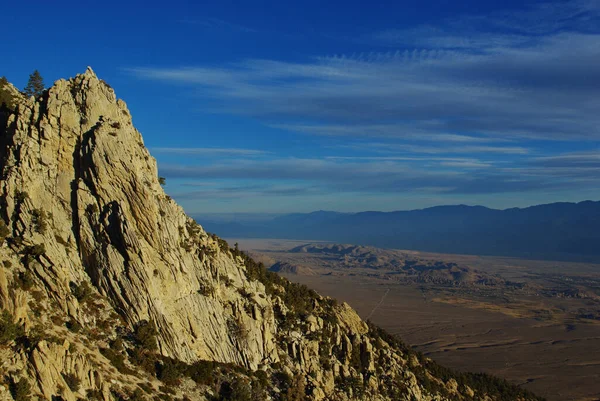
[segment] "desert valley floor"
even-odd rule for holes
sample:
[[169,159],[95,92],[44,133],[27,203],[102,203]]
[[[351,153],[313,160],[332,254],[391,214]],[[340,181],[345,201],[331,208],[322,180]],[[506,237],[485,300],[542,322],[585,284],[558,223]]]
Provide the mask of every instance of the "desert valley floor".
[[349,303],[363,318],[371,320],[438,362],[458,370],[487,372],[521,385],[552,401],[567,400],[600,400],[600,265],[577,263],[538,261],[509,258],[452,255],[311,243],[306,241],[229,239],[267,266],[275,265],[276,269],[290,280],[305,284],[321,293]]

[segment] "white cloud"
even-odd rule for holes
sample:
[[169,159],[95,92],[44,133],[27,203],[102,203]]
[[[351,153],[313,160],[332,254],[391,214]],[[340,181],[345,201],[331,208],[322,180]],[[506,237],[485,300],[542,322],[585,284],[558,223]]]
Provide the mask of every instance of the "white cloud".
[[200,155],[207,156],[211,155],[218,156],[260,156],[268,154],[266,151],[253,149],[229,148],[181,148],[159,147],[154,147],[150,149],[153,153],[160,154],[190,155]]
[[[600,140],[600,116],[597,112],[600,102],[597,94],[600,89],[600,35],[567,32],[541,37],[528,46],[501,47],[486,53],[451,50],[420,50],[320,58],[304,63],[269,60],[250,60],[222,67],[136,68],[127,70],[140,78],[195,84],[202,89],[202,95],[220,99],[225,106],[220,112],[256,116],[269,124],[292,125],[291,120],[317,121],[312,130],[315,134],[336,135],[343,134],[344,129],[355,132],[354,125],[371,126],[373,135],[387,135],[399,138],[424,135],[453,138],[491,138],[499,140],[530,138],[545,140]],[[398,131],[376,128],[398,126]],[[330,125],[329,130],[315,127]]]
[[[600,170],[597,151],[566,153],[568,149],[597,146],[600,139],[600,23],[600,0],[537,3],[524,11],[459,17],[437,27],[421,26],[407,30],[390,27],[360,40],[376,49],[390,50],[308,58],[303,61],[252,59],[220,65],[129,68],[128,72],[140,78],[176,83],[195,88],[203,99],[217,99],[223,114],[249,116],[271,128],[318,137],[309,139],[332,153],[330,157],[283,158],[252,149],[153,149],[158,153],[228,156],[232,159],[204,166],[160,165],[166,176],[222,180],[282,182],[292,181],[297,185],[279,192],[291,194],[304,188],[326,192],[399,193],[485,194],[536,191],[568,191],[599,186]],[[238,186],[204,189],[222,194],[237,193]],[[252,193],[267,192],[264,187]]]
[[[579,170],[570,168],[573,164],[546,165],[547,160],[533,157],[518,163],[507,164],[471,158],[427,157],[339,157],[333,156],[322,159],[305,158],[251,159],[233,159],[214,164],[194,166],[161,164],[161,174],[171,178],[177,178],[211,180],[215,182],[237,182],[236,186],[216,188],[208,186],[203,192],[227,192],[227,188],[233,188],[229,193],[242,193],[241,186],[246,191],[254,193],[267,193],[272,186],[271,195],[289,195],[302,192],[301,188],[310,188],[311,193],[325,193],[337,192],[374,194],[379,193],[423,193],[437,187],[440,193],[463,194],[485,194],[505,192],[524,192],[542,190],[572,190],[581,186],[590,186],[600,178],[600,169],[587,165],[579,166]],[[287,183],[287,190],[281,189],[283,182]]]

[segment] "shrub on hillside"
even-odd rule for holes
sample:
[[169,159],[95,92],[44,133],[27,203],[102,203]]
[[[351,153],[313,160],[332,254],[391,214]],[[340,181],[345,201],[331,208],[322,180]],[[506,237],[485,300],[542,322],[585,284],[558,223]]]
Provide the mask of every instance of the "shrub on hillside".
[[201,282],[199,286],[199,288],[197,292],[202,295],[209,297],[214,295],[215,291],[214,287],[211,283],[207,283]]
[[34,209],[31,214],[32,216],[32,221],[35,231],[41,234],[45,233],[47,229],[47,216],[43,209]]
[[10,231],[5,222],[3,219],[0,219],[0,245],[2,245],[3,244],[5,239],[10,235]]
[[9,385],[9,389],[14,401],[29,401],[30,399],[31,387],[29,383],[26,378],[22,378],[18,381],[12,380]]
[[3,75],[0,79],[0,112],[4,107],[12,111],[15,107],[15,100],[11,92],[8,88],[9,86],[9,82]]
[[92,289],[86,281],[82,281],[79,285],[73,282],[70,283],[70,287],[72,295],[81,303],[88,301],[93,293]]
[[153,351],[157,349],[157,344],[156,339],[157,333],[154,322],[150,321],[142,320],[136,324],[133,335],[133,339],[135,344],[144,350]]
[[46,253],[44,244],[38,244],[34,245],[25,247],[22,251],[23,256],[22,260],[25,265],[29,265],[35,260],[39,259],[43,255]]
[[253,394],[252,389],[246,381],[237,378],[231,381],[224,382],[221,386],[217,400],[222,401],[253,401]]
[[15,340],[24,334],[23,327],[19,325],[14,322],[14,318],[10,312],[4,309],[0,315],[0,344],[7,344]]
[[236,341],[244,341],[248,335],[248,331],[244,324],[242,320],[231,318],[227,322],[228,331],[231,337]]
[[156,364],[156,377],[168,386],[174,386],[179,385],[181,377],[184,375],[181,368],[181,364],[171,359],[167,359],[159,363]]
[[110,348],[100,348],[100,353],[107,358],[116,369],[120,372],[126,374],[131,374],[131,370],[127,367],[125,363],[125,359],[124,355],[117,350]]
[[35,283],[33,275],[28,271],[26,270],[27,271],[20,272],[16,274],[14,283],[20,288],[25,291],[28,291],[32,289]]
[[80,387],[81,381],[76,375],[71,373],[66,373],[68,374],[63,374],[63,378],[66,383],[71,390],[75,392],[77,392],[78,391]]

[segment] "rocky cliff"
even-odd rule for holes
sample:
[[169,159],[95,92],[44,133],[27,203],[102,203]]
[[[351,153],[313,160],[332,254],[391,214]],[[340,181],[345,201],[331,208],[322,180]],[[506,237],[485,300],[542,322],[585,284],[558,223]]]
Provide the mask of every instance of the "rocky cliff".
[[90,68],[83,74],[57,82],[40,97],[27,99],[14,93],[15,106],[0,109],[0,241],[0,309],[0,400],[128,400],[158,399],[201,400],[399,400],[536,399],[533,395],[485,375],[455,374],[418,355],[381,330],[362,321],[351,308],[282,279],[214,235],[209,235],[166,194],[159,183],[156,162],[145,147],[125,104]]

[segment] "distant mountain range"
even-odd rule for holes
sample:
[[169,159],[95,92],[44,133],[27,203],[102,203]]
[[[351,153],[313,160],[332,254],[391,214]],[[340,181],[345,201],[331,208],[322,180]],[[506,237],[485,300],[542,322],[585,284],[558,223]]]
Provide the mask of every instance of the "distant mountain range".
[[200,222],[209,232],[218,232],[222,237],[239,238],[276,238],[331,241],[381,247],[446,253],[491,255],[579,261],[600,261],[600,202],[584,201],[577,203],[555,203],[522,208],[499,210],[478,206],[442,206],[410,211],[344,213],[321,211],[303,214],[290,214],[267,219],[263,221],[243,222],[209,220],[205,215]]

